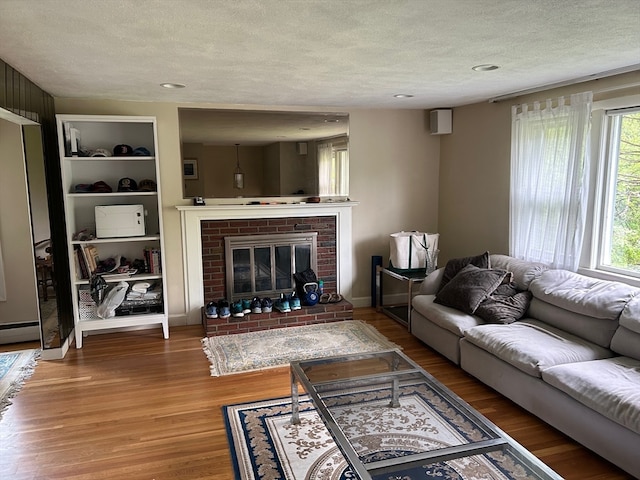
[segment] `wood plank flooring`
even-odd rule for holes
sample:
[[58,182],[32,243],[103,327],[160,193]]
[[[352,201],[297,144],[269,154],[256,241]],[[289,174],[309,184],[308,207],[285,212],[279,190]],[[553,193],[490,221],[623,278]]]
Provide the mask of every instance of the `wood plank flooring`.
[[[208,361],[201,348],[202,326],[172,327],[169,340],[163,340],[159,329],[86,337],[83,350],[71,349],[64,360],[41,362],[0,422],[0,480],[97,480],[106,479],[149,480],[234,479],[221,406],[289,395],[289,370],[284,368],[214,378],[209,375]],[[391,340],[403,347],[405,353],[567,479],[629,479],[626,474],[483,385],[408,334],[405,328],[371,308],[354,310],[354,317],[370,323]]]

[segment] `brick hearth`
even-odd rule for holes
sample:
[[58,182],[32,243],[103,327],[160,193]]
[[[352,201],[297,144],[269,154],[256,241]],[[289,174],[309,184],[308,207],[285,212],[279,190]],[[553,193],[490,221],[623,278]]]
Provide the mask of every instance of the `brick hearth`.
[[318,304],[312,307],[304,307],[300,310],[285,313],[281,313],[275,310],[271,313],[255,314],[248,314],[243,317],[235,317],[211,319],[206,318],[204,306],[201,311],[202,323],[206,336],[211,336],[241,333],[293,326],[298,326],[321,323],[328,323],[338,321],[349,320],[353,318],[353,307],[350,302],[344,300],[334,304]]
[[[201,221],[203,282],[205,303],[223,298],[227,298],[224,249],[224,236],[275,234],[310,231],[318,232],[317,247],[317,276],[324,281],[324,292],[331,293],[336,291],[337,262],[336,257],[336,216],[310,216],[299,217],[260,219],[205,220]],[[300,310],[287,313],[274,312],[267,314],[250,314],[241,318],[230,317],[226,319],[207,319],[203,309],[201,314],[203,327],[207,336],[249,332],[289,326],[296,326],[352,319],[353,315],[353,306],[349,301],[344,300],[336,304],[319,304],[313,307],[304,307]]]

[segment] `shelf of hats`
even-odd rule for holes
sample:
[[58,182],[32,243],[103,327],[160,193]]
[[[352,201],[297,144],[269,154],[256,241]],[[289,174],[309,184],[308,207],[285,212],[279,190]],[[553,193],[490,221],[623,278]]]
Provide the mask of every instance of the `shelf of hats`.
[[[162,251],[163,247],[161,208],[157,151],[156,122],[154,117],[93,116],[57,115],[60,158],[63,181],[69,260],[72,275],[77,348],[82,348],[82,332],[145,324],[161,324],[165,339],[169,335]],[[124,308],[134,299],[147,302],[137,303],[141,308]],[[113,300],[113,293],[118,290],[117,302]],[[110,301],[107,309],[100,303]]]

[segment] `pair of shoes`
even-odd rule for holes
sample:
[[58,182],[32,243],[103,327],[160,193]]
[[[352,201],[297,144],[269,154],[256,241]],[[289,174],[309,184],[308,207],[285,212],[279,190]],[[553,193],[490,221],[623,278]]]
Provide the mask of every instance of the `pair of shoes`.
[[341,302],[343,298],[340,294],[336,293],[323,293],[320,298],[319,303],[323,304],[332,303],[336,303]]
[[274,306],[278,311],[282,313],[286,313],[291,312],[291,310],[289,302],[287,298],[284,294],[281,294],[280,298],[275,302]]
[[242,300],[238,300],[238,301],[232,303],[231,306],[231,314],[235,317],[244,317],[243,304]]
[[226,300],[227,299],[220,299],[217,306],[218,314],[220,318],[229,318],[231,315],[229,304]]
[[262,299],[261,305],[262,313],[271,313],[273,308],[273,304],[271,299],[268,297],[266,297]]
[[208,303],[207,304],[205,308],[205,314],[207,318],[218,318],[217,304],[213,301]]
[[294,291],[289,298],[289,302],[291,310],[300,310],[301,308],[301,302],[295,291]]

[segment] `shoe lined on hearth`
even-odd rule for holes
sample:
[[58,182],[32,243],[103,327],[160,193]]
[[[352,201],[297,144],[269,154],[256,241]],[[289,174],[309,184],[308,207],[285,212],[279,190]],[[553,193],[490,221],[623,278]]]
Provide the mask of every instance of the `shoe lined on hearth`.
[[205,314],[207,318],[218,318],[217,306],[215,302],[208,302],[205,308]]
[[227,299],[220,299],[218,303],[218,314],[220,318],[229,318],[231,315],[229,304],[226,300]]
[[258,314],[262,313],[262,304],[259,298],[258,297],[254,297],[252,301],[250,306],[251,310],[249,311],[254,314]]
[[232,303],[231,308],[231,313],[233,317],[244,317],[243,306],[242,302],[243,301],[239,300],[237,301]]
[[284,294],[281,294],[279,299],[275,302],[274,306],[278,311],[282,313],[286,313],[291,312],[291,309],[288,301]]
[[242,310],[244,314],[247,314],[252,312],[251,305],[252,301],[248,299],[242,299],[241,302],[242,306]]
[[272,300],[268,297],[266,297],[262,299],[261,303],[262,313],[271,313],[273,308],[273,304]]
[[300,310],[301,308],[301,302],[295,291],[294,291],[289,298],[289,302],[291,310]]

